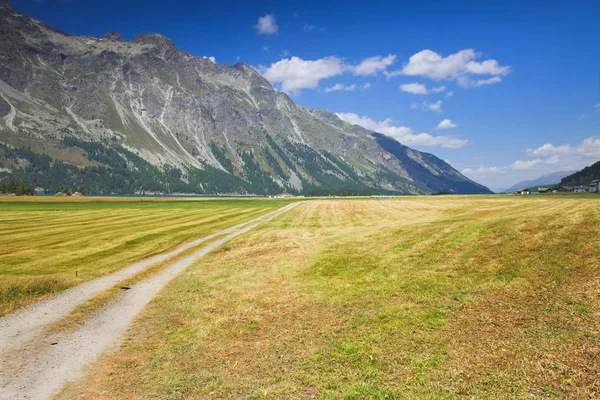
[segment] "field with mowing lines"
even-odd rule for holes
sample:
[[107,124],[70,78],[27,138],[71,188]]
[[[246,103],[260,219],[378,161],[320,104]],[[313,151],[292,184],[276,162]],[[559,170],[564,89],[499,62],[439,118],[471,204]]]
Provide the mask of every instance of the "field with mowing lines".
[[0,197],[0,296],[0,317],[18,308],[78,284],[109,273],[152,255],[165,252],[183,243],[249,220],[283,205],[286,201],[249,199],[220,199],[210,200],[94,198],[18,198]]
[[111,399],[268,398],[379,399],[412,398],[591,398],[600,396],[599,332],[600,324],[600,198],[557,196],[530,198],[490,196],[443,196],[374,200],[310,200],[282,216],[234,240],[205,257],[174,280],[141,312],[120,350],[104,355],[81,380],[68,385],[58,398]]

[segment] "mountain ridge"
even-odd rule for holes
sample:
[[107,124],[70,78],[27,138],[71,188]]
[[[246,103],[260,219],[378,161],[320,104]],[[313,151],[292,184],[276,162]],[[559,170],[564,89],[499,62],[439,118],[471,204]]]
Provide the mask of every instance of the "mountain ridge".
[[590,183],[591,180],[600,179],[600,161],[598,161],[588,166],[587,166],[581,170],[569,175],[564,177],[560,182],[563,185],[571,186],[586,185]]
[[[275,91],[268,81],[244,62],[229,66],[179,50],[171,39],[155,33],[137,35],[128,42],[115,30],[99,38],[68,34],[18,13],[5,1],[0,4],[0,141],[13,150],[4,150],[5,157],[15,149],[30,149],[34,154],[50,156],[49,168],[68,169],[74,184],[85,184],[96,169],[133,181],[125,185],[128,191],[140,183],[134,172],[151,171],[161,190],[174,185],[183,190],[204,193],[209,190],[263,194],[285,191],[299,193],[350,186],[409,194],[450,193],[490,193],[489,189],[470,180],[435,156],[405,147],[395,155],[381,145],[384,136],[343,121],[331,112],[297,105],[284,93]],[[36,176],[47,174],[44,170],[27,173],[33,161],[18,162],[12,158],[4,160],[1,172],[4,176]],[[35,183],[45,188],[51,184],[40,178]],[[107,187],[97,189],[110,192],[119,187]],[[226,187],[220,181],[237,182]]]
[[563,178],[576,172],[577,171],[560,171],[552,173],[543,175],[534,179],[522,181],[503,191],[509,193],[514,192],[519,189],[524,188],[530,188],[530,187],[547,185],[559,183]]

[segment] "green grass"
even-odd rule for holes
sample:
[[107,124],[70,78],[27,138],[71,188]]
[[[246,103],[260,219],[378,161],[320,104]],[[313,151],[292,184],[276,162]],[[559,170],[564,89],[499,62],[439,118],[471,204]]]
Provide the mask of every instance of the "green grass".
[[3,198],[0,202],[0,305],[0,316],[85,281],[107,274],[152,255],[170,250],[180,244],[251,219],[282,205],[285,201],[248,199],[240,200],[198,200],[98,199],[90,198],[57,200],[53,198],[39,198],[17,199]]
[[85,197],[81,198],[33,197],[14,198],[8,197],[0,197],[0,212],[15,211],[53,211],[86,210],[127,209],[152,210],[177,209],[189,209],[200,210],[204,209],[247,208],[267,208],[280,206],[287,204],[290,200],[276,199],[230,199],[226,198],[220,199],[211,199],[201,198],[197,199],[157,198],[121,197]]
[[59,398],[127,399],[248,398],[391,399],[402,398],[588,398],[600,395],[597,381],[600,371],[597,361],[600,302],[600,260],[592,255],[600,246],[600,203],[597,198],[480,196],[407,197],[393,200],[337,200],[309,202],[214,251],[167,286],[140,315],[128,341],[120,351],[104,356],[83,379],[68,386]]

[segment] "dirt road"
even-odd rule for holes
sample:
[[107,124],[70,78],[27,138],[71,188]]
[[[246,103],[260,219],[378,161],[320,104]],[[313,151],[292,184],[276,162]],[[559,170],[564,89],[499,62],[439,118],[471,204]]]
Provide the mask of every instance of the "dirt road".
[[[300,203],[293,203],[243,224],[238,225],[186,244],[170,252],[147,259],[109,275],[81,285],[50,299],[0,320],[0,399],[47,399],[66,382],[77,378],[83,367],[96,359],[101,353],[116,346],[133,319],[164,285],[198,259],[222,244],[284,213]],[[215,239],[192,253],[170,264],[152,276],[139,282],[126,291],[115,301],[83,323],[76,331],[49,335],[43,330],[54,322],[69,315],[76,307],[100,292],[111,288],[123,280],[131,277],[151,266],[170,259],[211,239]]]

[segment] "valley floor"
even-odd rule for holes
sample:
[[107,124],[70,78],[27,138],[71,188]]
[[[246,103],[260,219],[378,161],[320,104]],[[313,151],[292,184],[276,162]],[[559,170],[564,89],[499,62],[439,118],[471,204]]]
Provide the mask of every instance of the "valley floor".
[[108,198],[0,197],[0,300],[0,316],[84,282],[106,275],[137,261],[171,250],[183,243],[257,217],[286,203],[285,201],[248,199],[241,200],[219,199],[212,200],[200,199],[191,200],[148,198]]
[[[196,261],[215,248],[263,223],[267,222],[299,204],[288,205],[244,223],[225,229],[183,246],[164,256],[172,260],[165,267],[152,271],[152,258],[96,280],[78,286],[50,299],[0,320],[0,335],[3,339],[3,345],[0,351],[0,398],[13,399],[23,398],[32,399],[47,399],[67,381],[72,380],[79,376],[82,368],[120,340],[133,319],[164,285]],[[95,302],[97,294],[104,289],[108,293],[116,285],[128,291],[120,296],[113,291],[112,296],[104,299],[113,301]],[[177,258],[178,255],[195,247],[200,247],[186,256]],[[82,309],[89,312],[88,316],[77,315]],[[142,276],[149,268],[153,273],[146,277]]]
[[[103,355],[55,396],[59,399],[324,398],[591,398],[600,396],[600,317],[600,197],[556,196],[523,197],[509,196],[442,196],[387,199],[327,199],[307,201],[209,252],[166,285],[138,314],[117,348]],[[56,332],[72,332],[117,304],[131,291],[116,290],[96,299],[68,318],[52,328]],[[82,211],[83,224],[99,234],[130,213],[114,215],[95,231],[94,218],[104,214]],[[156,223],[154,227],[165,241],[179,224]],[[219,213],[215,211],[196,216],[180,210],[189,225]],[[104,275],[125,265],[97,258]],[[58,248],[48,259],[67,253],[70,242],[55,238]],[[134,235],[144,230],[125,223],[112,230],[113,235],[126,228]],[[22,213],[10,214],[9,206],[0,203],[0,215],[18,219]],[[28,274],[34,279],[46,265],[42,261]],[[49,267],[61,280],[63,268],[50,263]],[[150,278],[166,270],[159,264],[149,274]],[[67,221],[48,226],[69,231]],[[33,253],[54,247],[29,245]],[[18,262],[0,258],[2,269]],[[83,240],[81,233],[70,238],[73,244]],[[0,281],[18,279],[4,273]],[[35,218],[46,222],[43,209]],[[141,249],[132,260],[137,261],[146,250]],[[140,209],[132,214],[140,219],[144,213]],[[257,217],[275,209],[256,211]],[[160,211],[167,214],[170,206],[160,206]],[[152,220],[155,210],[144,214]],[[133,291],[141,280],[130,283]],[[225,206],[223,213],[236,213]],[[241,213],[248,222],[253,216]]]

